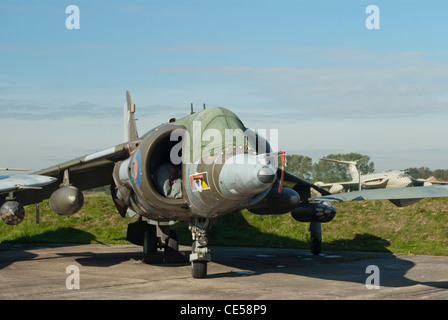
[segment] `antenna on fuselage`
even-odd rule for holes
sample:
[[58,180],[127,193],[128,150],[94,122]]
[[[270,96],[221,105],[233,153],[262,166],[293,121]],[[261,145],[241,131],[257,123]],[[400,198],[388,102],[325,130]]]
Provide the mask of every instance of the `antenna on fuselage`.
[[191,103],[191,114],[194,114],[193,107],[193,103]]

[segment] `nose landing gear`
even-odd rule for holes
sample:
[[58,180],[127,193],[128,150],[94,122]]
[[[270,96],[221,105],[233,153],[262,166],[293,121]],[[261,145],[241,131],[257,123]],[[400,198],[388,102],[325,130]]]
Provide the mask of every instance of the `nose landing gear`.
[[311,238],[311,251],[313,255],[319,255],[321,251],[322,235],[321,223],[319,222],[311,222],[310,225],[309,229]]
[[192,246],[192,252],[190,255],[190,261],[192,265],[192,277],[196,279],[202,278],[206,278],[207,274],[207,263],[211,261],[211,257],[209,253],[209,249],[207,248],[208,240],[206,234],[210,227],[210,219],[206,218],[193,218],[190,223],[189,228],[192,234],[193,243]]

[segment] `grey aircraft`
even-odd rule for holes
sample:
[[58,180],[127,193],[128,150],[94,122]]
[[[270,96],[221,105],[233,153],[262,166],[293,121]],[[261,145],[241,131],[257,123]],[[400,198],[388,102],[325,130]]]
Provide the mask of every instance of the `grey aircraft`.
[[430,186],[436,184],[441,185],[448,184],[448,182],[440,181],[429,181],[421,179],[415,179],[405,171],[399,170],[394,170],[375,173],[363,174],[360,173],[357,168],[357,164],[360,160],[354,161],[347,161],[323,158],[321,160],[347,165],[352,179],[351,181],[330,183],[316,182],[315,184],[320,187],[327,190],[332,194],[339,193],[343,191],[351,191],[384,188],[399,188],[421,186]]
[[[247,128],[233,112],[221,107],[207,108],[178,119],[171,118],[167,123],[158,126],[143,135],[138,135],[134,117],[135,107],[127,91],[125,107],[127,137],[124,143],[34,173],[55,178],[59,182],[46,185],[37,190],[24,190],[10,193],[10,199],[22,205],[34,204],[49,198],[52,210],[61,215],[71,215],[80,210],[83,204],[83,190],[110,185],[113,201],[120,216],[139,214],[139,220],[128,225],[127,240],[143,247],[143,260],[147,263],[160,263],[185,261],[186,257],[178,250],[177,236],[169,226],[175,221],[188,222],[193,244],[189,257],[192,267],[192,278],[204,278],[207,274],[207,264],[211,257],[208,247],[207,232],[215,221],[222,216],[246,208],[254,214],[267,215],[290,213],[295,220],[310,224],[311,250],[315,255],[320,253],[322,239],[321,224],[332,220],[337,212],[331,201],[344,201],[336,198],[311,199],[311,189],[317,190],[324,196],[332,196],[328,191],[286,171],[284,167],[284,153],[272,150],[268,142],[254,131]],[[416,188],[410,188],[415,190],[398,196],[391,191],[381,194],[381,198],[399,200],[431,197],[432,193]],[[437,189],[436,196],[448,197],[448,189]],[[367,194],[362,200],[370,199]]]

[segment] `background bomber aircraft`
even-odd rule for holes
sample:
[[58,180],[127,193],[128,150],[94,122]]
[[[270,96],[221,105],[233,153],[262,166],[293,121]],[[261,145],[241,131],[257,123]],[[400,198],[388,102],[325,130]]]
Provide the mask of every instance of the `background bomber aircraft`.
[[[33,204],[49,198],[52,210],[61,215],[72,215],[82,208],[84,200],[81,190],[110,185],[113,201],[121,216],[138,214],[141,218],[128,226],[127,238],[130,242],[143,246],[143,258],[146,263],[156,263],[185,261],[186,257],[178,251],[177,235],[168,227],[174,220],[189,223],[193,242],[190,257],[193,278],[204,278],[207,274],[207,263],[211,258],[208,247],[207,232],[216,219],[228,213],[246,208],[253,213],[261,215],[290,213],[296,221],[310,223],[311,249],[314,255],[320,253],[322,240],[321,223],[328,222],[334,218],[336,210],[331,201],[345,201],[379,199],[389,199],[397,205],[407,205],[426,197],[448,197],[448,189],[443,187],[422,187],[399,189],[369,190],[338,195],[332,195],[326,190],[284,170],[284,154],[279,168],[276,160],[282,153],[272,151],[268,142],[251,130],[247,129],[238,117],[229,110],[219,107],[202,110],[177,120],[173,118],[141,136],[137,132],[134,116],[135,108],[127,91],[125,107],[127,141],[119,145],[39,171],[34,174],[50,177],[59,181],[44,185],[39,189],[12,190],[8,194],[8,203],[5,196],[1,199],[3,207],[6,203],[12,204],[10,211],[13,215],[19,215],[23,205]],[[311,198],[312,188],[322,194],[322,198]],[[215,139],[211,139],[210,132],[214,135]],[[373,194],[368,191],[381,191]]]
[[363,174],[358,170],[357,165],[360,160],[354,161],[350,161],[322,158],[320,160],[331,162],[338,164],[347,165],[352,179],[351,181],[334,182],[330,183],[316,182],[316,185],[327,190],[332,194],[339,193],[343,191],[352,191],[369,189],[388,188],[399,188],[421,186],[430,186],[434,184],[442,185],[443,184],[448,184],[448,182],[442,181],[429,181],[422,179],[415,179],[405,171],[399,170],[394,170],[382,172]]

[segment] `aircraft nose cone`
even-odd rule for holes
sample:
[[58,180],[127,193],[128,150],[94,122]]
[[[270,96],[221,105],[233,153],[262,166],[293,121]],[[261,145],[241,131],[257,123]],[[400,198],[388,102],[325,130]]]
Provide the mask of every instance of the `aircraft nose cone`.
[[260,168],[257,174],[257,177],[260,182],[264,184],[269,184],[273,182],[276,176],[276,175],[270,167],[263,167],[261,168]]
[[233,199],[241,199],[246,200],[268,189],[274,182],[276,178],[276,169],[270,165],[260,162],[256,155],[246,154],[238,154],[231,157],[224,163],[219,174],[219,188],[221,193],[226,197]]

